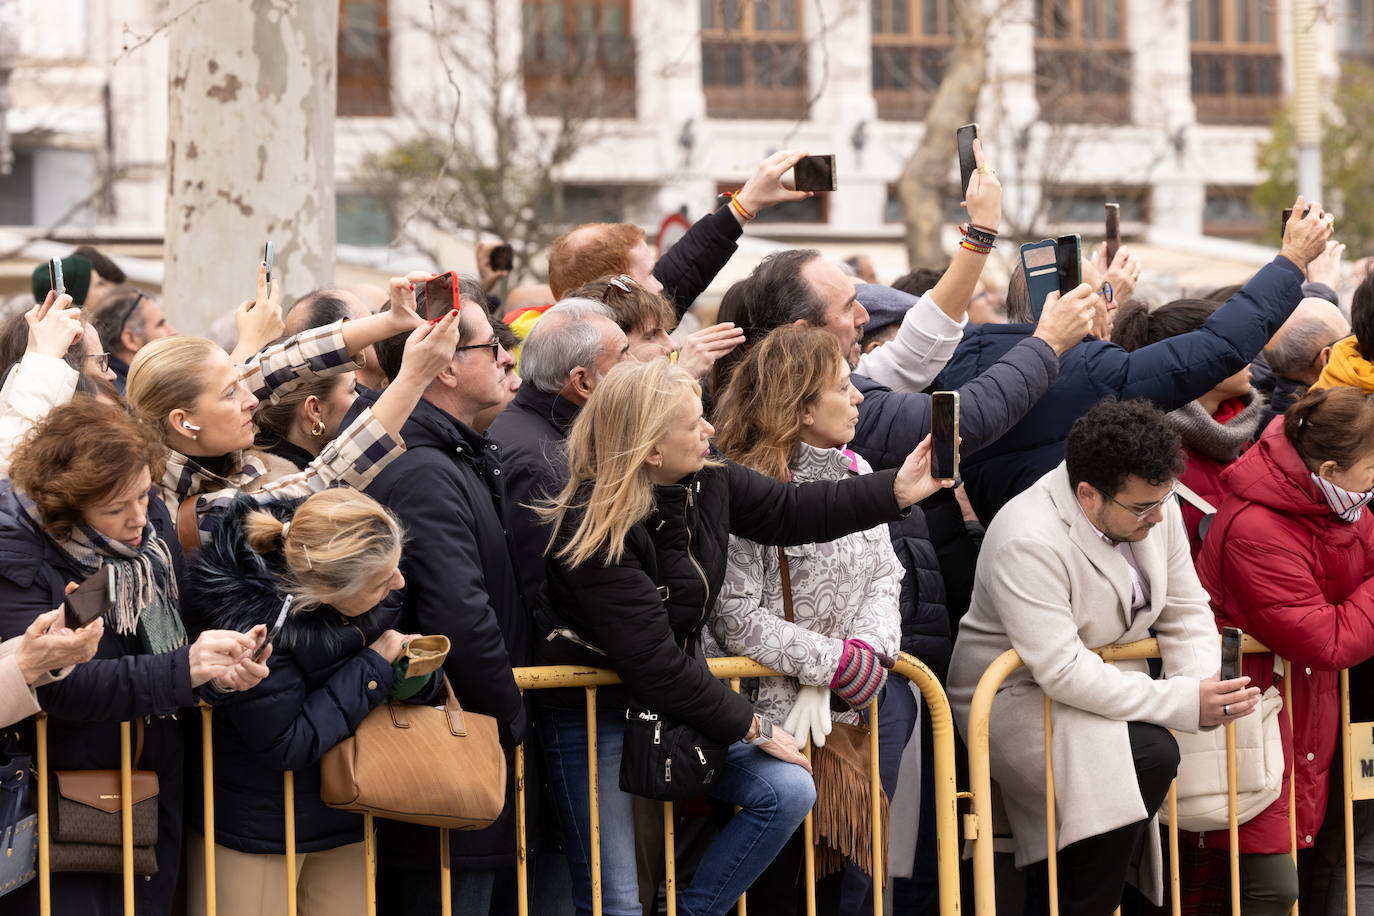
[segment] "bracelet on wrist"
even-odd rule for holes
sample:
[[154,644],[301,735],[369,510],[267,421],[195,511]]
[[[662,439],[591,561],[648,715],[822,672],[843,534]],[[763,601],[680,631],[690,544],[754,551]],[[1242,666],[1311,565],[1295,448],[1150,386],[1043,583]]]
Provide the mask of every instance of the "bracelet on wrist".
[[995,231],[976,226],[970,223],[962,228],[965,240],[971,242],[980,247],[985,247],[989,249],[995,245],[998,235]]
[[718,196],[727,199],[730,205],[742,220],[746,222],[752,220],[755,216],[739,202],[738,195],[742,192],[742,188],[732,192],[724,192]]

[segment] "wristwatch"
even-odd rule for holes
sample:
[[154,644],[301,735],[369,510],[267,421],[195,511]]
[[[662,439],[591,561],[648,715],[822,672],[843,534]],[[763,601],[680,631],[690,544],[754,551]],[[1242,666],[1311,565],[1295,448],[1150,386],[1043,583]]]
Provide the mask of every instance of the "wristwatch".
[[758,734],[752,739],[748,739],[747,743],[752,745],[759,746],[769,743],[773,737],[773,725],[771,721],[764,717],[756,714],[756,718],[759,724]]

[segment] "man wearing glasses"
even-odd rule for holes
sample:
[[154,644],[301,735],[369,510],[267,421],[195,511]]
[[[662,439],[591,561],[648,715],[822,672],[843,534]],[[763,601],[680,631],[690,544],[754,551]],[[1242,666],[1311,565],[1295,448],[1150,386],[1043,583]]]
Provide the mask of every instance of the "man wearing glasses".
[[[1015,648],[1025,664],[1005,679],[994,699],[990,722],[990,762],[1014,835],[1017,867],[1028,867],[1029,894],[1047,892],[1044,698],[1051,700],[1060,912],[1106,916],[1120,906],[1128,881],[1157,904],[1162,898],[1162,856],[1154,818],[1176,773],[1180,754],[1169,729],[1191,732],[1233,721],[1253,709],[1259,691],[1242,679],[1218,682],[1219,637],[1207,596],[1194,571],[1174,489],[1185,464],[1180,438],[1161,411],[1144,401],[1100,401],[1074,424],[1067,438],[1064,462],[1009,502],[990,525],[978,563],[971,608],[960,624],[949,675],[949,696],[966,738],[971,697],[984,670],[1004,651]],[[1154,637],[1159,640],[1163,676],[1155,677],[1144,659],[1105,663],[1091,649]]]
[[124,393],[129,366],[134,356],[141,348],[152,340],[177,334],[157,301],[141,291],[130,287],[119,287],[102,297],[92,316],[91,320],[109,357],[108,363],[115,376],[113,381],[120,394]]

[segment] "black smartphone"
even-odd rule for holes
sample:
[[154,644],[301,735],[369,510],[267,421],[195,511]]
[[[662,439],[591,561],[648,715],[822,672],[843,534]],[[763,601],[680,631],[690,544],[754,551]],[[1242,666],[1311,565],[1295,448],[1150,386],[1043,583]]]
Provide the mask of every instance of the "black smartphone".
[[834,154],[827,155],[813,155],[804,157],[793,167],[794,185],[795,189],[801,191],[833,191],[837,189]]
[[417,310],[421,317],[431,322],[436,322],[452,311],[460,307],[460,295],[458,291],[456,275],[452,271],[439,274],[424,283],[423,290],[417,290]]
[[513,266],[513,246],[506,242],[492,249],[489,255],[489,269],[494,272],[511,270]]
[[1081,239],[1078,233],[1059,237],[1056,241],[1056,269],[1059,293],[1065,295],[1082,284],[1082,270]]
[[1118,203],[1107,203],[1104,205],[1105,216],[1106,265],[1110,267],[1121,245],[1120,224],[1120,207]]
[[932,438],[931,461],[931,477],[940,480],[957,480],[959,468],[959,393],[955,391],[938,391],[931,394],[931,432]]
[[[1286,226],[1293,213],[1293,208],[1283,208],[1281,216],[1280,235],[1282,239],[1286,231]],[[1303,211],[1302,217],[1306,217],[1310,211],[1310,207]]]
[[274,263],[274,246],[273,241],[266,241],[263,259],[266,269],[265,277],[267,289],[270,295]]
[[49,260],[48,264],[51,289],[59,296],[65,293],[65,287],[63,277],[61,262],[57,257]]
[[267,646],[273,643],[279,635],[287,618],[290,608],[293,602],[293,596],[287,595],[284,600],[278,616],[275,621],[255,648],[252,657],[253,662],[259,661],[266,650]]
[[103,615],[114,607],[116,596],[115,592],[116,586],[115,571],[113,565],[103,564],[100,568],[83,582],[72,592],[66,596],[64,603],[64,622],[68,628],[75,630],[87,625]]
[[961,186],[960,191],[961,197],[966,196],[972,176],[976,170],[977,165],[972,143],[980,136],[979,127],[975,122],[958,128],[956,132],[956,140],[961,176]]
[[1241,655],[1242,631],[1235,627],[1223,627],[1221,635],[1221,680],[1231,680],[1241,676]]

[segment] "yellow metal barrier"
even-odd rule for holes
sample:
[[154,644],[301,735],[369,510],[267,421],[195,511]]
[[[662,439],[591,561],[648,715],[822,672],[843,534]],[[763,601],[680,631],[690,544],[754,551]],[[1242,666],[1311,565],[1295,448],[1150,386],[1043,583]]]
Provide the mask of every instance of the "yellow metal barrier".
[[[973,842],[974,904],[976,916],[996,916],[991,790],[989,722],[993,702],[1004,679],[1024,664],[1015,650],[1008,650],[988,666],[978,684],[971,703],[968,741],[970,784],[973,811],[966,831]],[[1346,743],[1344,788],[1347,908],[1348,916],[1355,916],[1352,799],[1348,745],[1350,737],[1348,675],[1341,671],[1342,736]],[[1226,727],[1230,851],[1229,855],[1232,913],[1240,916],[1239,863],[1234,725]],[[1181,913],[1176,787],[1171,785],[1168,797],[1169,902],[1174,915]],[[1108,646],[1093,651],[1107,661],[1161,657],[1156,639],[1149,639],[1129,644]],[[1047,818],[1049,901],[1051,914],[1058,915],[1056,823],[1053,815]],[[1045,699],[1046,812],[1055,811],[1051,739],[1050,698]],[[1296,860],[1297,847],[1294,783],[1289,770],[1289,820],[1292,853]],[[1283,683],[1284,704],[1292,726],[1291,667],[1285,660]],[[1243,654],[1267,653],[1271,650],[1249,636],[1243,639]],[[1295,904],[1292,913],[1297,916],[1298,908]]]

